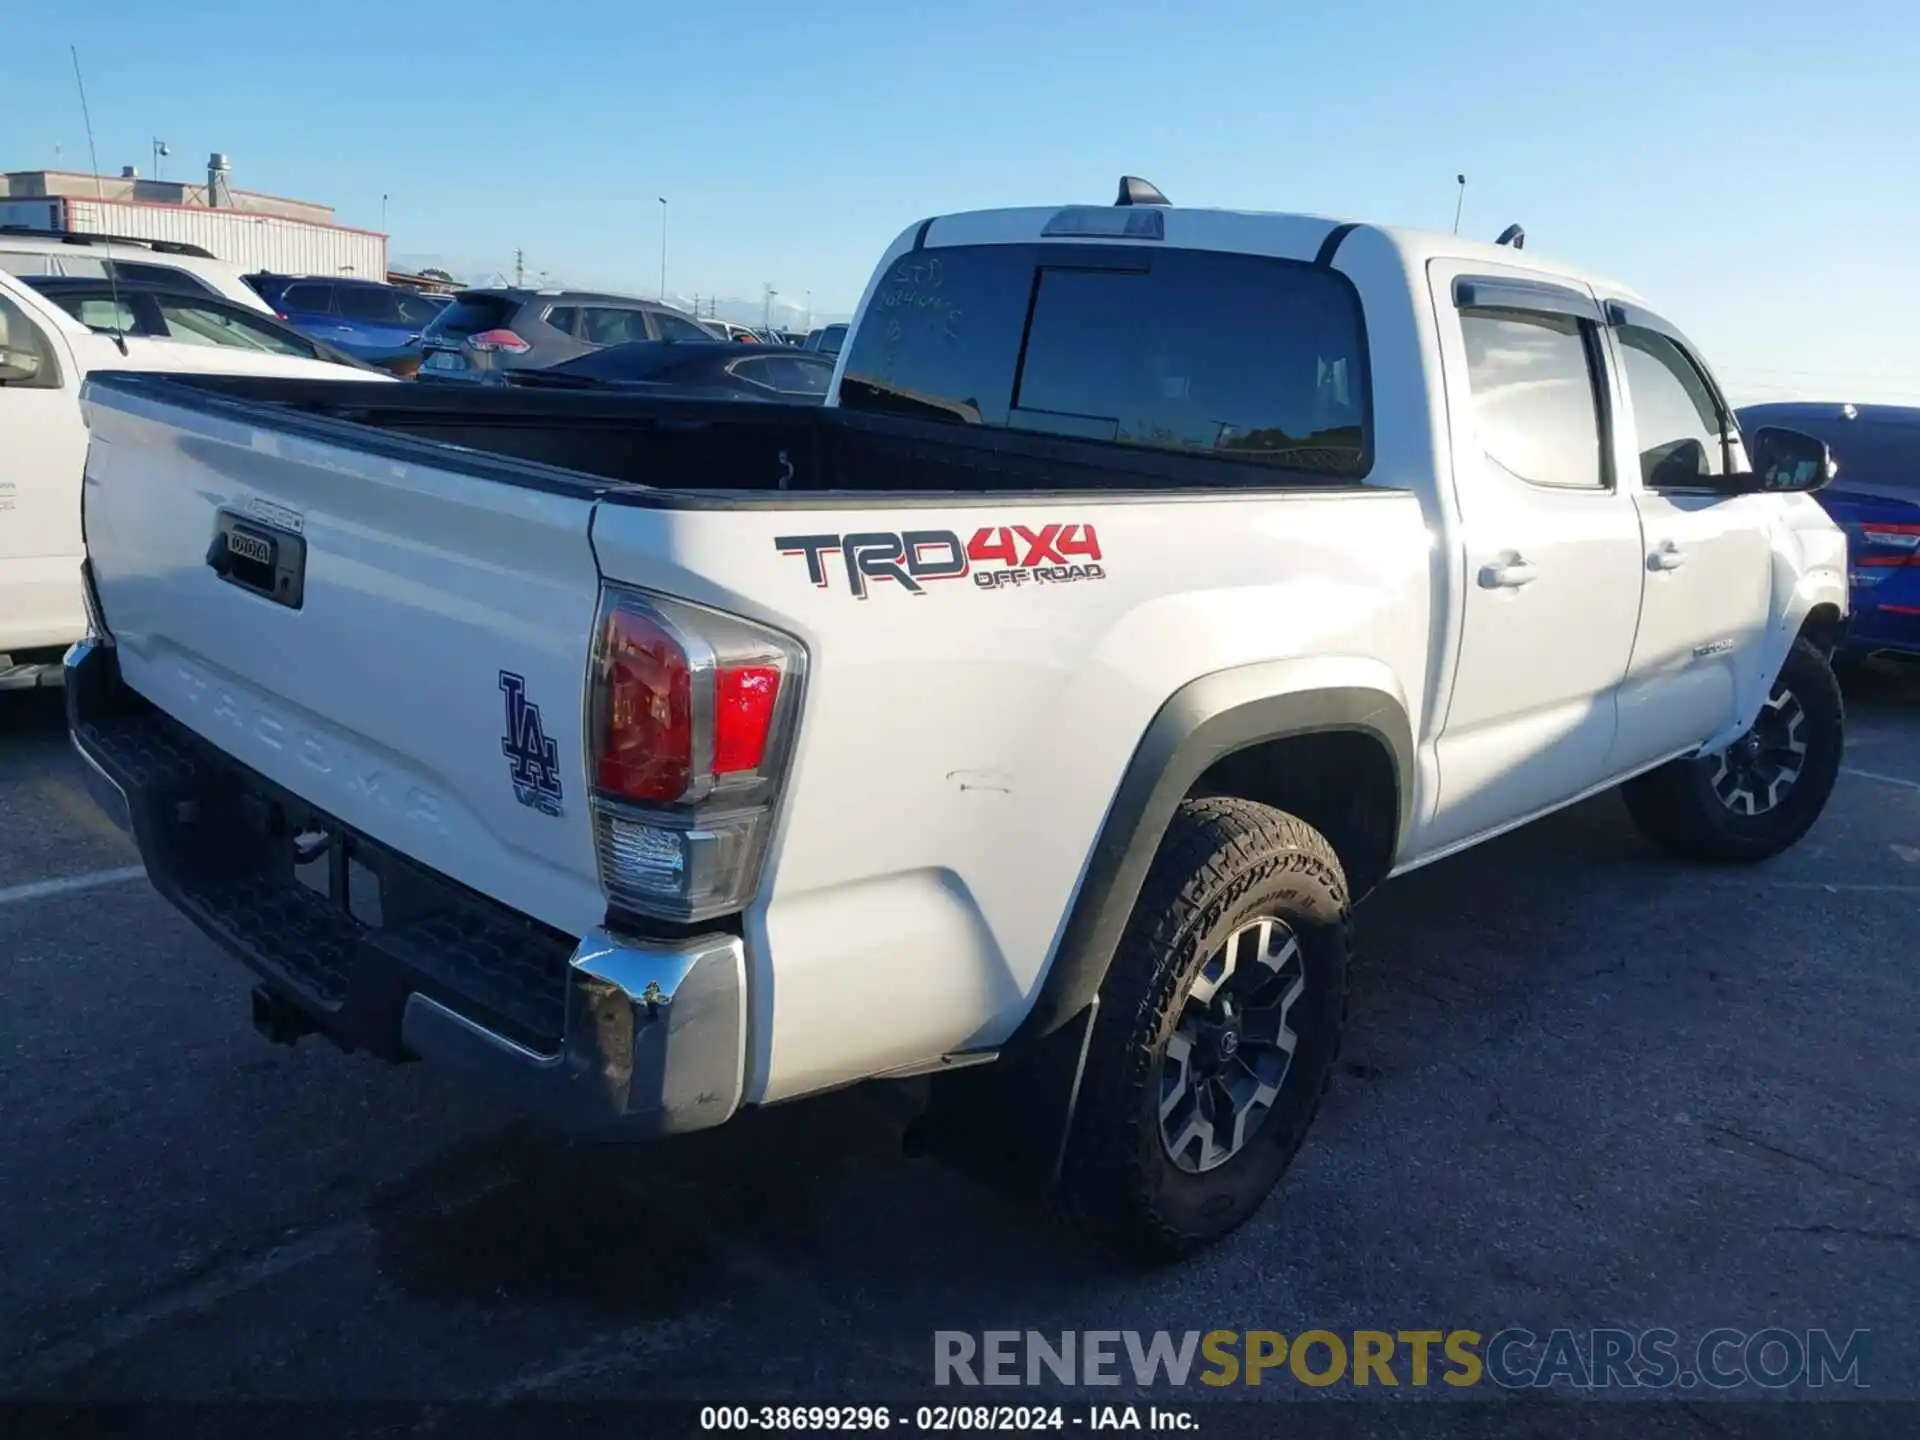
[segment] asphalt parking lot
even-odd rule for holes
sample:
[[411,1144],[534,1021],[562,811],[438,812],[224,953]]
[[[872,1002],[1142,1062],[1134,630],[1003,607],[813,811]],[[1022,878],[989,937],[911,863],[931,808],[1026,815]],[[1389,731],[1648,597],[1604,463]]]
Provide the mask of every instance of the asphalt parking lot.
[[[1817,1327],[1871,1330],[1870,1394],[1920,1399],[1920,679],[1872,673],[1851,682],[1849,765],[1827,816],[1795,852],[1755,871],[1689,869],[1655,857],[1610,796],[1388,886],[1364,910],[1352,1032],[1328,1105],[1278,1197],[1230,1243],[1182,1267],[1139,1276],[1103,1272],[1034,1213],[899,1149],[899,1108],[858,1090],[742,1119],[720,1131],[646,1149],[567,1146],[483,1107],[425,1067],[389,1068],[316,1042],[272,1048],[247,1023],[247,976],[147,889],[128,844],[86,802],[53,696],[0,696],[0,1089],[7,1126],[0,1161],[0,1396],[181,1397],[926,1397],[934,1329],[1397,1329]],[[1674,1408],[1672,1433],[1721,1434],[1710,1404]]]

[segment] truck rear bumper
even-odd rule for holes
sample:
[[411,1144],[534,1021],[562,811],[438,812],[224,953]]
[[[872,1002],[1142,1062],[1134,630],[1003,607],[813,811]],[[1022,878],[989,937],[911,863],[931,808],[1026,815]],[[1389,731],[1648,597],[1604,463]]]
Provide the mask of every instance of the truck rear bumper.
[[596,929],[575,942],[356,834],[218,751],[122,686],[112,647],[88,640],[72,648],[64,665],[69,725],[94,800],[134,838],[155,888],[332,1040],[395,1060],[421,1058],[455,1068],[514,1104],[573,1129],[644,1138],[720,1125],[738,1109],[743,1089],[746,1029],[745,946],[736,934],[653,940]]

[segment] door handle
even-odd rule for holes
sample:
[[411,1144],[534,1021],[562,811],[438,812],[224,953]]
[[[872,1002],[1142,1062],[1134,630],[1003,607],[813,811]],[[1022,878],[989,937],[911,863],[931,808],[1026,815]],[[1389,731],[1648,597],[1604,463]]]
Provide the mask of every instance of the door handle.
[[1479,583],[1483,589],[1520,588],[1532,583],[1537,579],[1537,571],[1531,564],[1517,557],[1484,566],[1479,573]]
[[1681,549],[1669,540],[1657,550],[1649,554],[1648,565],[1652,571],[1671,571],[1679,568],[1686,563],[1688,557],[1687,552]]

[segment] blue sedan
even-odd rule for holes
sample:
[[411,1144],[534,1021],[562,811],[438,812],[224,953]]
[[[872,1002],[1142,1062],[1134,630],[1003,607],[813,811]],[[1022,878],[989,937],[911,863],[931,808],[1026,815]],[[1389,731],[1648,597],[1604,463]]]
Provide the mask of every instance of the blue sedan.
[[1748,406],[1737,412],[1744,432],[1761,425],[1780,425],[1809,433],[1828,443],[1837,466],[1836,478],[1816,496],[1848,538],[1852,619],[1840,654],[1856,657],[1883,654],[1920,658],[1920,407],[1795,402]]

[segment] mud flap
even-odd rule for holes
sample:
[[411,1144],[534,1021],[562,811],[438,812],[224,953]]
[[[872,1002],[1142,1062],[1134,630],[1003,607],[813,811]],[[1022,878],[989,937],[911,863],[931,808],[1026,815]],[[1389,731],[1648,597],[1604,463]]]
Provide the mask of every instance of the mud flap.
[[927,1109],[909,1134],[912,1148],[995,1190],[1020,1199],[1043,1198],[1057,1182],[1075,1109],[1098,1004],[1097,998],[1059,1029],[1006,1052],[992,1063],[937,1076],[930,1083]]

